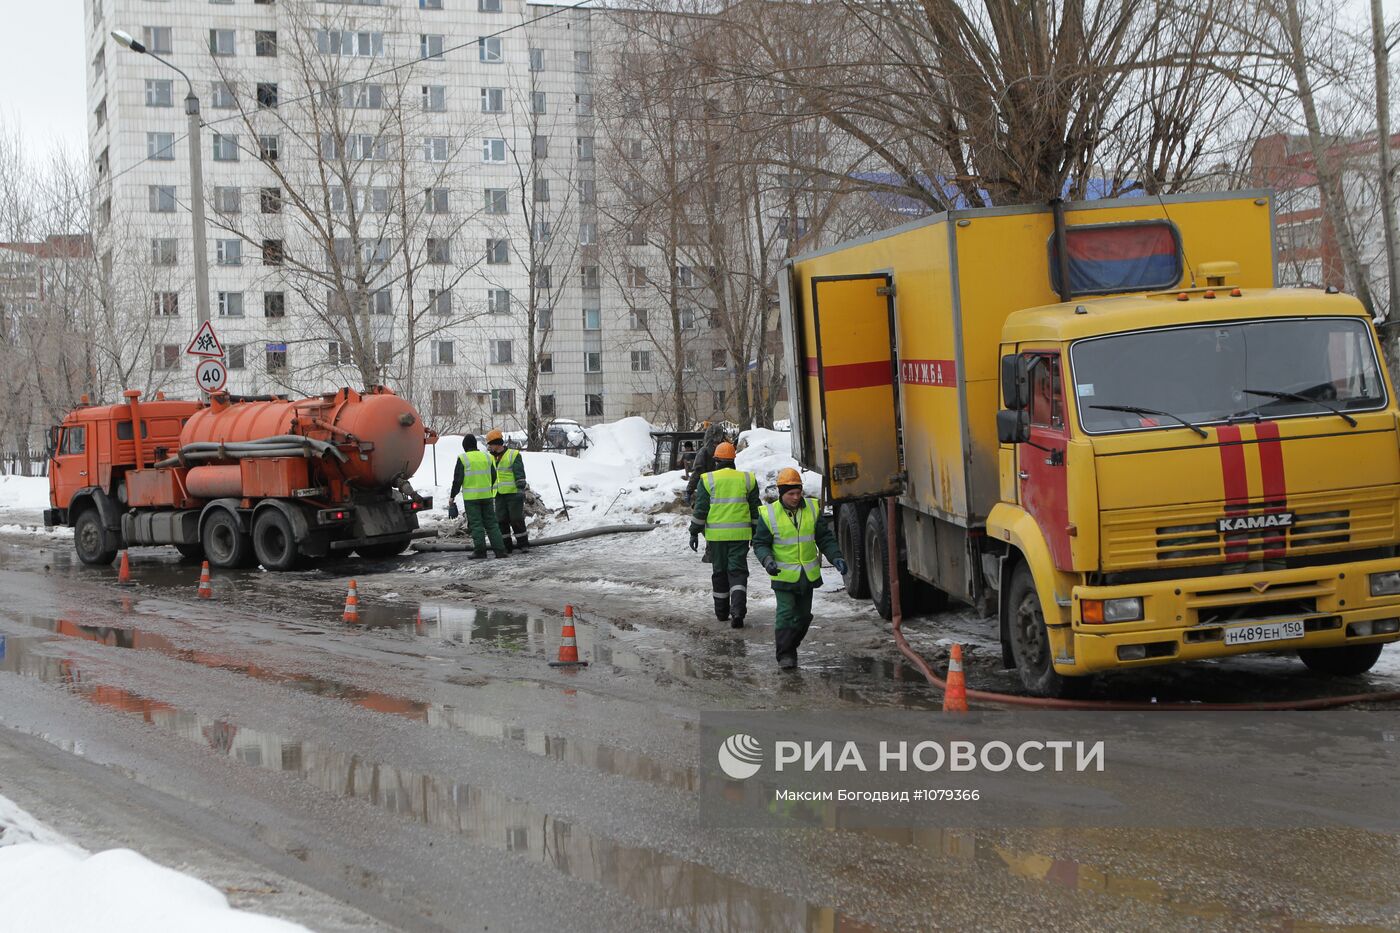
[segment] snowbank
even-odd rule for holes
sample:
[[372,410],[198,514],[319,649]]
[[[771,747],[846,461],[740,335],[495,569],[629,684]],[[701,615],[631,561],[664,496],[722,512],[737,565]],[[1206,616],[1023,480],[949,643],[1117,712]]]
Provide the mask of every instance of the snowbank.
[[152,930],[198,930],[202,933],[308,933],[305,926],[233,909],[220,891],[200,880],[156,864],[130,849],[115,849],[91,855],[47,827],[4,797],[0,797],[0,915],[7,930],[42,930],[46,933],[87,933],[96,929],[109,933],[145,933]]
[[[766,501],[777,497],[776,476],[780,469],[799,466],[791,453],[792,437],[790,433],[760,428],[754,428],[740,434],[736,462],[736,469],[755,473],[762,497]],[[803,471],[804,492],[809,496],[820,497],[822,485],[820,474]]]
[[591,445],[582,453],[581,460],[591,464],[622,466],[627,470],[629,476],[635,476],[649,470],[654,461],[654,441],[650,434],[652,427],[645,419],[638,417],[628,417],[616,422],[607,423],[584,429]]
[[0,511],[13,511],[40,512],[49,507],[49,492],[48,479],[44,477],[29,477],[9,475],[2,475],[0,479]]

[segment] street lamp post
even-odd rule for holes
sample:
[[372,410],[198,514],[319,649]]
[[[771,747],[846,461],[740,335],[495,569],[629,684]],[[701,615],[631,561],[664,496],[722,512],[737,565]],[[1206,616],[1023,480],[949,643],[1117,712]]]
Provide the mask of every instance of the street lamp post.
[[201,106],[189,76],[181,69],[154,53],[128,33],[118,30],[110,34],[121,45],[139,54],[146,54],[180,74],[186,80],[188,92],[184,102],[188,122],[187,141],[189,152],[191,188],[190,198],[193,232],[193,247],[195,267],[196,312],[200,327],[210,319],[208,258],[202,177],[201,126]]

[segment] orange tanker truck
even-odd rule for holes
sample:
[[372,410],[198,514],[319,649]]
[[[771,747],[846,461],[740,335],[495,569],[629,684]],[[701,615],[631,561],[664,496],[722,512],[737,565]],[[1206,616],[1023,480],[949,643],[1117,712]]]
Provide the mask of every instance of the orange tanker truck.
[[409,481],[436,435],[426,430],[413,406],[387,388],[374,386],[361,393],[348,388],[296,401],[280,396],[238,397],[216,392],[207,402],[158,398],[142,402],[138,391],[125,391],[123,404],[105,406],[79,405],[51,432],[50,507],[45,513],[46,526],[72,526],[77,556],[87,564],[110,563],[119,549],[132,545],[171,545],[188,557],[203,557],[220,569],[260,563],[269,570],[289,570],[304,560],[352,550],[364,557],[385,557],[401,552],[412,538],[432,533],[418,530],[418,513],[431,507],[431,499],[417,495]]

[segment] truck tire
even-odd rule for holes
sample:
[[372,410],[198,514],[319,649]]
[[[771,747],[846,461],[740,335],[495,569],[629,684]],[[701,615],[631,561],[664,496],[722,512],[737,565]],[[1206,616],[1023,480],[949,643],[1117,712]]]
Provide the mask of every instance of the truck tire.
[[99,512],[96,507],[89,507],[80,512],[74,524],[74,541],[76,553],[83,563],[91,565],[109,564],[116,558],[117,550],[107,546],[107,535]]
[[220,508],[213,512],[205,522],[201,535],[202,547],[212,568],[228,569],[248,566],[254,558],[252,541],[249,535],[241,531],[234,516]]
[[200,560],[204,559],[204,550],[202,544],[196,543],[191,544],[174,544],[173,546],[183,559],[192,560]]
[[842,504],[838,509],[837,524],[837,537],[842,554],[848,565],[848,573],[843,577],[847,594],[854,599],[864,599],[870,595],[867,573],[867,560],[864,543],[864,535],[862,510],[857,504]]
[[1066,677],[1054,671],[1051,647],[1042,609],[1030,569],[1022,562],[1014,570],[1007,596],[1008,601],[1011,650],[1022,685],[1033,695],[1057,698],[1075,698],[1084,696],[1092,682],[1089,677]]
[[253,549],[258,562],[269,571],[286,571],[295,569],[301,557],[292,524],[283,513],[276,508],[266,507],[256,515],[253,523],[252,538]]
[[1378,660],[1384,648],[1384,644],[1363,644],[1327,648],[1301,649],[1297,652],[1299,657],[1310,671],[1333,676],[1355,676],[1369,671]]
[[412,539],[408,536],[389,541],[355,547],[355,551],[360,557],[368,559],[386,559],[394,557],[404,552]]

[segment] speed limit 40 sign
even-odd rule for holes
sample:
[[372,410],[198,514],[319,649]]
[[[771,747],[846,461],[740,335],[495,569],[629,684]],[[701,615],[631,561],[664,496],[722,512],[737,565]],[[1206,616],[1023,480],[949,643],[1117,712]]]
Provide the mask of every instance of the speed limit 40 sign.
[[201,390],[207,393],[215,392],[224,389],[227,381],[227,369],[223,361],[217,358],[205,358],[197,365],[195,373],[196,383]]

